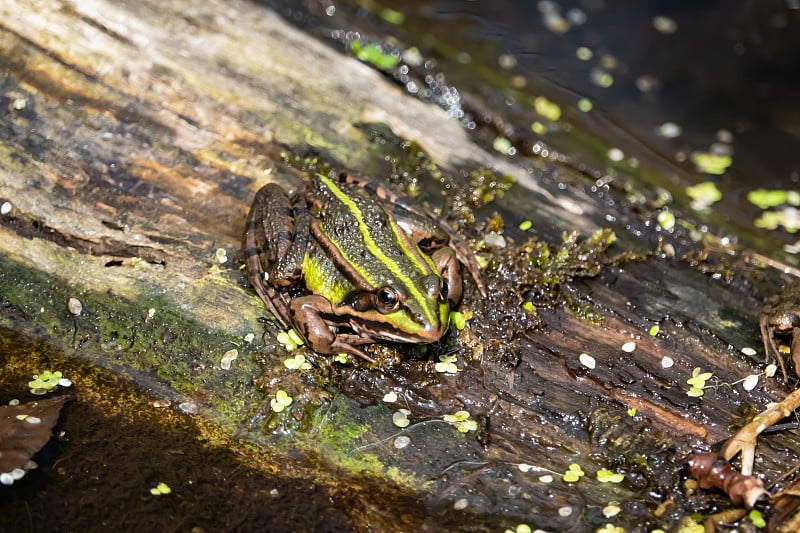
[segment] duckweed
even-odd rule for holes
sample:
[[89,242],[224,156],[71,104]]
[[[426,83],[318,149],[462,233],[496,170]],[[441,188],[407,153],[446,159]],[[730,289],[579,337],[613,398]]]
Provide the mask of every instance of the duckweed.
[[171,489],[165,482],[160,482],[154,487],[150,489],[150,493],[155,496],[167,495],[171,493]]
[[459,370],[456,364],[457,357],[455,354],[449,355],[443,354],[439,356],[439,361],[435,365],[435,370],[440,373],[456,374]]
[[404,14],[400,12],[393,9],[387,8],[383,8],[380,12],[379,16],[387,22],[395,25],[399,25],[403,23],[405,19]]
[[624,475],[605,469],[599,469],[596,474],[597,480],[602,483],[621,483],[624,479]]
[[493,148],[498,152],[502,154],[509,154],[512,149],[512,144],[510,140],[504,137],[497,137],[493,142]]
[[33,380],[28,383],[32,393],[38,395],[42,395],[56,388],[57,386],[68,387],[72,385],[71,380],[63,377],[62,372],[58,371],[52,372],[48,370],[33,376]]
[[459,432],[464,433],[471,431],[476,431],[478,427],[477,421],[470,419],[470,413],[464,410],[462,410],[450,415],[445,415],[443,418],[444,421],[454,426]]
[[276,340],[288,351],[294,351],[299,347],[304,345],[304,341],[297,332],[293,329],[289,329],[289,330],[281,332],[276,336]]
[[596,533],[625,533],[625,529],[621,527],[610,524],[606,524],[605,526],[596,530]]
[[450,320],[456,328],[457,330],[461,331],[466,327],[466,323],[472,316],[472,312],[467,311],[465,312],[451,311],[450,316]]
[[364,46],[358,39],[350,42],[350,47],[353,52],[360,61],[370,64],[380,69],[390,69],[396,66],[400,60],[399,56],[389,53],[385,53],[379,45],[372,43]]
[[767,524],[760,511],[754,509],[749,512],[749,517],[754,526],[760,528],[764,528]]
[[747,198],[751,203],[763,210],[779,206],[783,204],[787,204],[795,206],[800,206],[800,192],[796,191],[756,189],[748,193]]
[[657,220],[661,228],[667,231],[673,231],[676,221],[676,217],[672,212],[667,210],[662,210],[657,216]]
[[573,463],[569,465],[569,466],[567,471],[563,474],[563,480],[568,483],[573,483],[579,481],[585,474],[581,467],[577,463]]
[[302,353],[298,353],[293,357],[288,358],[283,361],[285,367],[291,370],[309,370],[313,367],[306,359]]
[[559,105],[543,96],[539,96],[534,99],[534,108],[535,112],[551,122],[555,122],[559,120],[561,116],[561,110]]
[[[698,171],[709,174],[718,175],[722,175],[732,163],[732,158],[727,155],[721,155],[705,152],[693,152],[690,157],[691,160],[695,165]],[[697,184],[706,187],[708,182],[705,184]]]
[[701,372],[701,368],[697,367],[692,370],[692,377],[686,381],[691,387],[686,394],[691,397],[702,397],[704,394],[704,388],[706,388],[706,382],[714,375],[710,372]]
[[686,193],[692,201],[692,205],[694,208],[699,210],[704,209],[717,202],[722,198],[722,194],[714,182],[707,181],[709,182],[702,182],[686,188]]
[[279,413],[285,410],[285,408],[289,406],[293,403],[293,399],[285,390],[279,389],[276,393],[274,398],[270,402],[271,407],[274,412]]

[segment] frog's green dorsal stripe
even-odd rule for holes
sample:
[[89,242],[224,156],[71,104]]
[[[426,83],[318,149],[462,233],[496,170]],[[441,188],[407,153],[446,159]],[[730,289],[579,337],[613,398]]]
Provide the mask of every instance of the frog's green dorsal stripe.
[[[418,307],[422,310],[428,323],[435,324],[439,319],[426,303],[426,299],[417,286],[414,280],[408,277],[394,260],[386,255],[377,245],[370,233],[361,211],[354,201],[339,187],[329,178],[321,174],[317,174],[318,178],[351,213],[357,221],[360,233],[367,248],[396,278],[402,282],[410,296],[418,303]],[[432,272],[431,264],[426,261],[418,250],[411,250],[407,244],[409,239],[399,233],[403,231],[392,217],[389,217],[395,236],[397,244],[401,247],[405,256],[414,262],[422,274]],[[357,264],[351,264],[357,273],[365,279],[370,278]]]

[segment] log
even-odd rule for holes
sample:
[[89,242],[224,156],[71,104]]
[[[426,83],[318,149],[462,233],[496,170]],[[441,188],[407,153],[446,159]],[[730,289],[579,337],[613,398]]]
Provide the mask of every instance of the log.
[[[54,361],[82,376],[98,372],[121,378],[102,390],[119,401],[102,400],[96,381],[75,379],[74,402],[64,408],[63,419],[83,402],[140,426],[136,405],[172,405],[146,418],[163,429],[190,415],[198,439],[233,452],[242,468],[314,487],[314,502],[331,501],[337,526],[363,530],[501,530],[521,523],[547,530],[593,531],[609,522],[628,528],[672,528],[705,503],[684,495],[679,459],[694,449],[707,450],[732,435],[729,426],[788,392],[776,377],[745,392],[740,380],[762,371],[763,363],[740,353],[744,346],[761,350],[757,314],[776,277],[723,258],[699,266],[733,273],[733,284],[679,259],[651,254],[661,238],[635,206],[598,197],[580,174],[541,158],[514,162],[481,148],[443,110],[409,96],[371,68],[294,29],[269,9],[240,0],[185,2],[83,0],[79,3],[9,0],[0,5],[0,60],[4,71],[0,155],[0,291],[0,323],[7,337],[55,351],[51,358],[0,355],[9,372],[2,401],[26,392],[21,378]],[[478,212],[479,223],[464,230],[479,241],[493,209],[503,214],[509,246],[502,250],[482,249],[490,296],[483,301],[469,285],[463,308],[475,313],[468,326],[426,352],[410,347],[384,348],[401,355],[379,368],[338,363],[308,353],[312,371],[290,371],[263,308],[241,270],[240,239],[254,191],[272,180],[296,189],[302,181],[302,167],[316,157],[335,170],[382,178],[394,140],[414,142],[431,163],[458,183],[460,172],[484,173],[487,180],[513,177],[513,190]],[[585,240],[604,226],[615,230],[618,239],[606,256],[599,245],[591,254],[573,245],[572,267],[550,291],[550,307],[530,295],[542,291],[542,241],[556,254],[561,233],[577,229]],[[756,467],[768,481],[776,479],[797,459],[800,443],[792,433],[765,436]],[[686,395],[695,368],[714,373],[701,398]],[[453,350],[459,372],[445,375],[432,368],[442,350]],[[26,496],[11,493],[0,505],[5,517],[25,510]],[[274,413],[269,403],[279,389],[295,398],[287,413]],[[570,300],[605,317],[599,324],[582,318],[563,305]],[[479,425],[461,432],[451,415],[461,410]],[[679,236],[664,236],[680,253],[695,247]],[[625,475],[621,484],[599,481],[602,469]],[[562,479],[575,463],[587,474],[573,483]],[[391,421],[405,407],[411,424],[403,430]],[[534,221],[532,233],[514,229],[525,218]],[[222,358],[235,348],[239,356],[223,369]],[[636,252],[624,262],[608,258],[621,252]],[[429,192],[442,184],[429,179],[423,188]],[[390,147],[371,142],[378,131]],[[241,526],[258,527],[258,513]],[[211,531],[222,522],[196,522]],[[522,308],[532,298],[540,311]],[[163,527],[181,524],[165,515]],[[430,194],[423,198],[435,205],[442,199]],[[264,514],[282,512],[264,503]],[[582,260],[598,269],[575,268]],[[112,512],[100,505],[97,517]]]

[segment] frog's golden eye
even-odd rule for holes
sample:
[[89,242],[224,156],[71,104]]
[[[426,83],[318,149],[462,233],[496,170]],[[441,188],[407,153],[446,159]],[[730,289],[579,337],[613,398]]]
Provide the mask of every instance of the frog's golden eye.
[[378,289],[375,294],[376,309],[381,313],[386,314],[395,311],[399,308],[401,299],[398,291],[393,287],[389,286],[385,286]]

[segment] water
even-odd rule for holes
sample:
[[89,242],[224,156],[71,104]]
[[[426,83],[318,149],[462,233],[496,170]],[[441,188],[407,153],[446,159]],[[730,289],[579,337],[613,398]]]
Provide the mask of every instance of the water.
[[[395,45],[399,52],[415,46],[428,62],[419,70],[437,79],[438,101],[476,131],[476,138],[490,146],[497,135],[515,140],[514,157],[531,156],[531,147],[542,141],[577,168],[587,169],[590,176],[609,175],[621,184],[653,190],[666,189],[672,196],[671,210],[681,211],[693,224],[709,225],[716,234],[797,267],[798,242],[795,233],[800,219],[787,203],[768,209],[786,218],[786,226],[769,230],[755,227],[763,212],[746,199],[748,192],[758,188],[793,190],[800,188],[800,106],[797,87],[800,80],[800,5],[796,0],[734,1],[675,1],[597,0],[500,2],[441,0],[386,3],[381,6],[366,2],[308,3],[302,12],[296,3],[267,2],[323,37],[333,37],[343,44],[355,35],[363,40]],[[709,180],[723,193],[711,211],[698,212],[688,209],[685,187]],[[535,97],[543,96],[561,105],[562,119],[543,134],[531,132],[531,123],[542,118],[533,112]],[[691,162],[694,152],[731,156],[732,162],[722,174],[709,174]],[[584,98],[592,103],[591,113],[578,112],[578,103]],[[403,16],[387,16],[384,6]],[[407,78],[393,73],[401,84]]]

